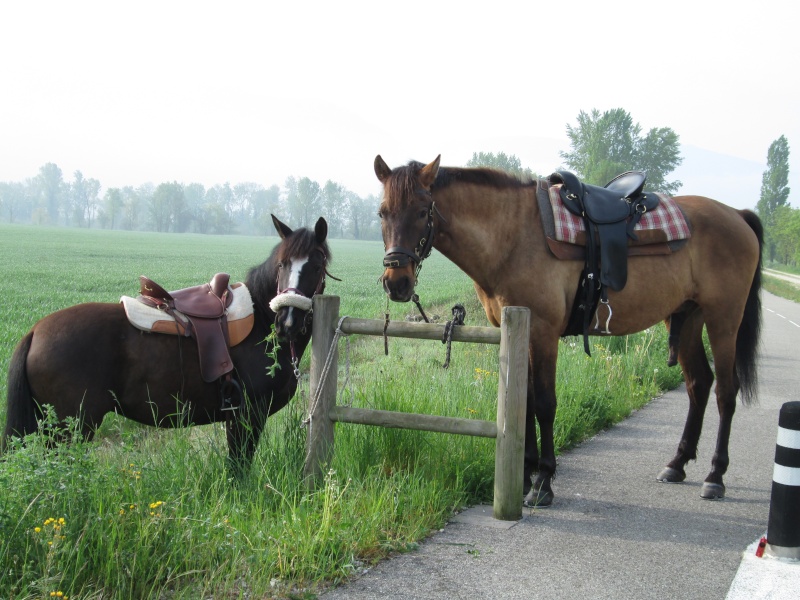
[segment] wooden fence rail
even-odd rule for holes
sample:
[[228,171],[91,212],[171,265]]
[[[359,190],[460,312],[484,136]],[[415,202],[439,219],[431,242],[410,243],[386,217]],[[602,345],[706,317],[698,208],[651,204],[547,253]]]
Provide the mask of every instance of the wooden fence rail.
[[[498,401],[496,422],[479,420],[336,406],[338,365],[337,325],[342,333],[380,336],[384,334],[384,321],[352,318],[339,319],[339,297],[319,295],[313,299],[312,354],[311,361],[309,418],[305,474],[310,482],[319,481],[333,455],[335,422],[360,424],[496,438],[494,502],[493,513],[495,518],[503,520],[518,520],[522,514],[522,487],[528,365],[529,309],[522,307],[504,307],[500,328],[456,326],[453,331],[452,341],[499,344]],[[386,336],[442,340],[444,325],[392,321],[386,331]]]

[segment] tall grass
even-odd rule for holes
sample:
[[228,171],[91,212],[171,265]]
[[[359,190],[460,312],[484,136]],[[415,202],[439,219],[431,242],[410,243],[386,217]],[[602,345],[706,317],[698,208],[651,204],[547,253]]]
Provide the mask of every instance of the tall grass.
[[[0,599],[48,598],[53,593],[80,599],[311,597],[319,586],[343,580],[391,552],[408,550],[465,504],[491,499],[494,467],[494,441],[480,438],[338,424],[334,457],[324,485],[310,493],[301,481],[306,438],[302,424],[308,392],[307,375],[303,375],[298,396],[286,409],[270,418],[249,476],[234,481],[225,467],[226,438],[220,425],[166,431],[142,427],[114,416],[107,418],[94,442],[51,443],[36,434],[0,460]],[[36,320],[60,308],[86,301],[116,302],[121,294],[135,294],[140,273],[174,289],[207,280],[216,271],[230,272],[234,281],[244,279],[247,268],[263,260],[278,238],[214,237],[53,229],[0,225],[0,274],[5,302],[0,305],[0,385],[4,390],[8,362],[14,345]],[[450,370],[440,368],[446,352],[442,343],[391,338],[387,357],[380,338],[354,338],[340,341],[340,404],[492,420],[496,414],[497,347],[454,343]],[[559,449],[570,447],[628,414],[681,379],[677,369],[666,369],[666,336],[661,327],[633,336],[600,340],[587,359],[578,340],[566,339],[560,345],[556,439]],[[341,315],[381,319],[387,303],[377,283],[383,250],[381,243],[332,240],[334,262],[329,269],[344,281],[329,281],[326,292],[342,297]],[[465,303],[469,325],[487,325],[468,278],[436,252],[424,265],[418,290],[427,312],[448,319],[452,303]],[[414,306],[391,304],[391,318],[402,319]],[[0,404],[0,419],[4,420],[5,401]],[[307,374],[308,355],[300,366]]]

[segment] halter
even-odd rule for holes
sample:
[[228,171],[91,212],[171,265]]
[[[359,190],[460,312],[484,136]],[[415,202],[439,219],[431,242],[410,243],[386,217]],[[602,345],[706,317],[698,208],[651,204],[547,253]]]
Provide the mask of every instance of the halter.
[[428,209],[428,219],[425,231],[412,252],[403,247],[399,246],[388,248],[385,253],[383,261],[383,266],[388,269],[405,267],[412,261],[415,265],[415,279],[421,269],[422,261],[428,257],[432,251],[435,234],[434,223],[434,211],[442,218],[440,212],[436,208],[430,191],[424,189],[416,190],[416,193],[432,197]]
[[[386,250],[383,261],[383,266],[388,269],[406,267],[409,263],[414,262],[414,272],[415,286],[424,260],[431,254],[435,235],[434,220],[434,213],[436,213],[442,221],[446,221],[437,208],[429,190],[419,188],[415,193],[424,195],[430,198],[430,204],[428,208],[428,218],[425,231],[412,252],[401,246],[390,247]],[[411,297],[411,301],[416,305],[426,323],[430,322],[421,305],[418,294],[414,293]],[[388,304],[388,296],[384,333],[385,351],[388,356],[388,340],[386,336],[386,327],[389,321]]]
[[[313,312],[312,308],[313,302],[313,297],[319,294],[323,290],[327,275],[338,281],[340,280],[327,272],[327,256],[318,248],[314,251],[318,251],[323,255],[324,263],[323,269],[318,282],[316,288],[311,297],[306,296],[299,288],[292,287],[281,290],[279,281],[280,275],[277,278],[277,295],[270,301],[269,305],[271,310],[276,313],[280,308],[287,307],[292,307],[297,308],[306,312],[301,333],[305,333],[312,317]],[[296,353],[294,342],[290,341],[290,348],[291,362],[295,376],[299,381],[300,375],[299,366],[299,360]]]

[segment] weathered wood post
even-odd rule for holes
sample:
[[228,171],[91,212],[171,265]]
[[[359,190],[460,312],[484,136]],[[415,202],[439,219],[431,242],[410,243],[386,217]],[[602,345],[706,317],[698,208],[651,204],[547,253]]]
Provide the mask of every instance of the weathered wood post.
[[335,336],[336,323],[339,317],[340,301],[338,296],[318,295],[313,297],[312,350],[310,372],[310,392],[308,412],[309,416],[307,438],[307,447],[304,474],[307,487],[312,488],[320,480],[333,455],[334,441],[334,424],[330,417],[330,411],[336,402],[338,359],[338,347],[331,347]]
[[530,325],[530,312],[527,307],[503,307],[501,322],[501,337],[499,353],[499,372],[495,469],[493,516],[500,520],[518,520],[522,517],[523,478],[528,367],[529,353],[528,345]]

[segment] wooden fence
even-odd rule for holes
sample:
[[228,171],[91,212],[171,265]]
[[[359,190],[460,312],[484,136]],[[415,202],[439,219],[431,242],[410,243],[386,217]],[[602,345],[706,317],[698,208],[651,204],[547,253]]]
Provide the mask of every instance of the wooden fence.
[[[350,423],[496,438],[494,499],[493,512],[495,518],[502,520],[518,520],[522,514],[522,492],[528,362],[528,349],[530,314],[529,309],[521,307],[504,307],[500,328],[459,326],[453,328],[452,341],[499,344],[498,401],[496,422],[340,406],[336,406],[338,354],[336,330],[338,326],[342,334],[384,335],[384,321],[353,318],[339,319],[340,300],[337,296],[318,295],[313,300],[312,356],[311,361],[309,418],[305,475],[312,481],[318,481],[329,465],[334,446],[334,422]],[[421,339],[442,340],[445,325],[391,321],[386,331],[387,336]]]

